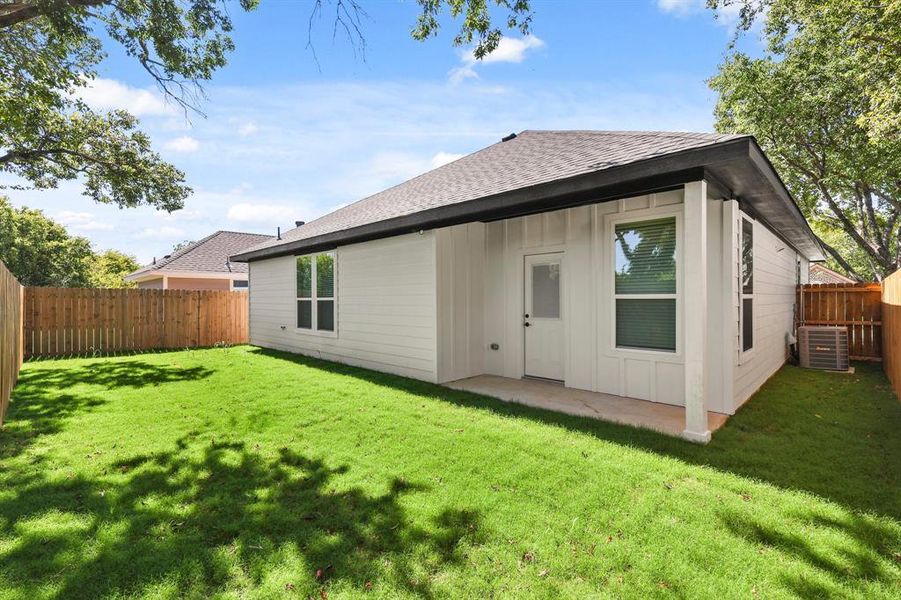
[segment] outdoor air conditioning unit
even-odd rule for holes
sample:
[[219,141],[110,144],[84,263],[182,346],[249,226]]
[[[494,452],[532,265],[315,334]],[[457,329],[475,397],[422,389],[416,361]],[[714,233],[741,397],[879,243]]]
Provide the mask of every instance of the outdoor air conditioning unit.
[[846,327],[822,326],[800,326],[798,330],[800,362],[801,366],[806,368],[841,371],[849,371],[849,363],[848,334]]

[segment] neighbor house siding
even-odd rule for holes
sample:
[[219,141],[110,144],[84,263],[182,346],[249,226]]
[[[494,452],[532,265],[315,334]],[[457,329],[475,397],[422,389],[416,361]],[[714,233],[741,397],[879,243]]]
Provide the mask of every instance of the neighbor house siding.
[[229,279],[203,278],[186,278],[169,276],[167,279],[167,289],[176,290],[197,290],[228,291],[231,289]]
[[[748,352],[741,352],[739,297],[737,292],[732,306],[734,327],[731,333],[735,349],[733,353],[734,401],[732,412],[750,398],[756,390],[785,363],[787,356],[787,338],[793,331],[793,325],[798,253],[759,222],[753,221],[754,242],[753,246],[754,266],[753,348]],[[741,271],[739,236],[741,225],[740,221],[735,224],[735,251],[732,258],[735,262],[738,278]],[[736,291],[741,291],[738,283]]]
[[264,347],[284,350],[430,381],[437,381],[435,237],[431,231],[346,246],[337,249],[337,336],[320,335],[296,330],[296,264],[293,255],[250,262],[250,343]]
[[161,277],[156,279],[138,282],[136,287],[139,289],[163,289],[163,278]]

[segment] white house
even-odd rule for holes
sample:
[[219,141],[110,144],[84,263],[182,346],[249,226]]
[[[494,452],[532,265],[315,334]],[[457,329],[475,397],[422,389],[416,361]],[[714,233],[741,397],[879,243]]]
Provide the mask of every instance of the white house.
[[439,383],[483,375],[554,380],[570,388],[684,407],[684,438],[709,441],[708,411],[732,415],[785,361],[788,336],[793,333],[794,286],[807,276],[809,262],[824,259],[813,232],[753,137],[694,133],[580,131],[526,131],[285,233],[231,259],[250,263],[250,342],[263,347],[285,350]]

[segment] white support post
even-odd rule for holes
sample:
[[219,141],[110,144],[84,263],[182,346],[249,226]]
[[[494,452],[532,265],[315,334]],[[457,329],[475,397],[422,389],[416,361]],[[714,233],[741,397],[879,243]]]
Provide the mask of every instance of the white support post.
[[721,339],[723,356],[722,365],[722,387],[726,412],[733,414],[735,410],[734,385],[734,371],[737,360],[738,344],[738,312],[739,308],[738,291],[738,239],[739,209],[737,200],[728,199],[723,201],[722,236],[722,280],[720,284],[722,288],[723,318]]
[[684,189],[683,278],[684,283],[683,298],[683,335],[685,379],[685,412],[686,422],[683,437],[693,442],[708,443],[711,436],[708,426],[706,389],[707,291],[707,188],[705,180],[686,184]]

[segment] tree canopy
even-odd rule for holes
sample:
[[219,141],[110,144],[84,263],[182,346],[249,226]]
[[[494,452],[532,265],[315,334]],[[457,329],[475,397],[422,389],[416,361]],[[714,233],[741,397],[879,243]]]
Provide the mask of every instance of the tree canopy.
[[0,196],[0,258],[22,285],[30,286],[118,288],[132,286],[124,281],[124,276],[140,267],[133,257],[111,249],[95,255],[87,238],[70,235],[63,226],[44,215],[42,211],[25,207],[15,209],[5,197]]
[[125,281],[124,277],[141,267],[135,257],[116,250],[108,250],[101,253],[95,254],[89,262],[89,279],[90,287],[111,289],[112,288],[129,288],[136,287],[135,283]]
[[733,49],[709,84],[720,94],[715,111],[717,130],[753,134],[767,152],[811,223],[835,266],[859,279],[881,278],[900,268],[899,233],[901,222],[901,104],[898,97],[901,72],[901,0],[874,3],[863,0],[709,0],[712,8],[741,4],[740,29],[747,30],[755,21],[762,20],[766,50],[760,58]]
[[[126,207],[145,205],[168,211],[180,209],[191,192],[181,171],[164,160],[153,150],[150,138],[139,129],[137,118],[123,111],[96,111],[79,99],[78,90],[97,76],[97,68],[105,56],[103,39],[116,43],[157,85],[164,95],[187,111],[201,111],[203,87],[224,64],[234,47],[229,9],[233,5],[225,0],[11,0],[0,4],[0,171],[17,175],[34,188],[54,188],[63,180],[82,179],[85,194],[95,201]],[[410,35],[420,41],[437,35],[444,13],[461,23],[453,44],[474,44],[474,53],[479,59],[497,47],[503,31],[493,20],[495,10],[506,11],[505,28],[527,33],[532,19],[528,0],[417,0],[420,13]],[[311,27],[315,16],[327,10],[334,18],[335,31],[343,30],[353,43],[364,42],[363,3],[357,0],[311,0]],[[238,0],[239,8],[246,11],[255,10],[260,0]]]

